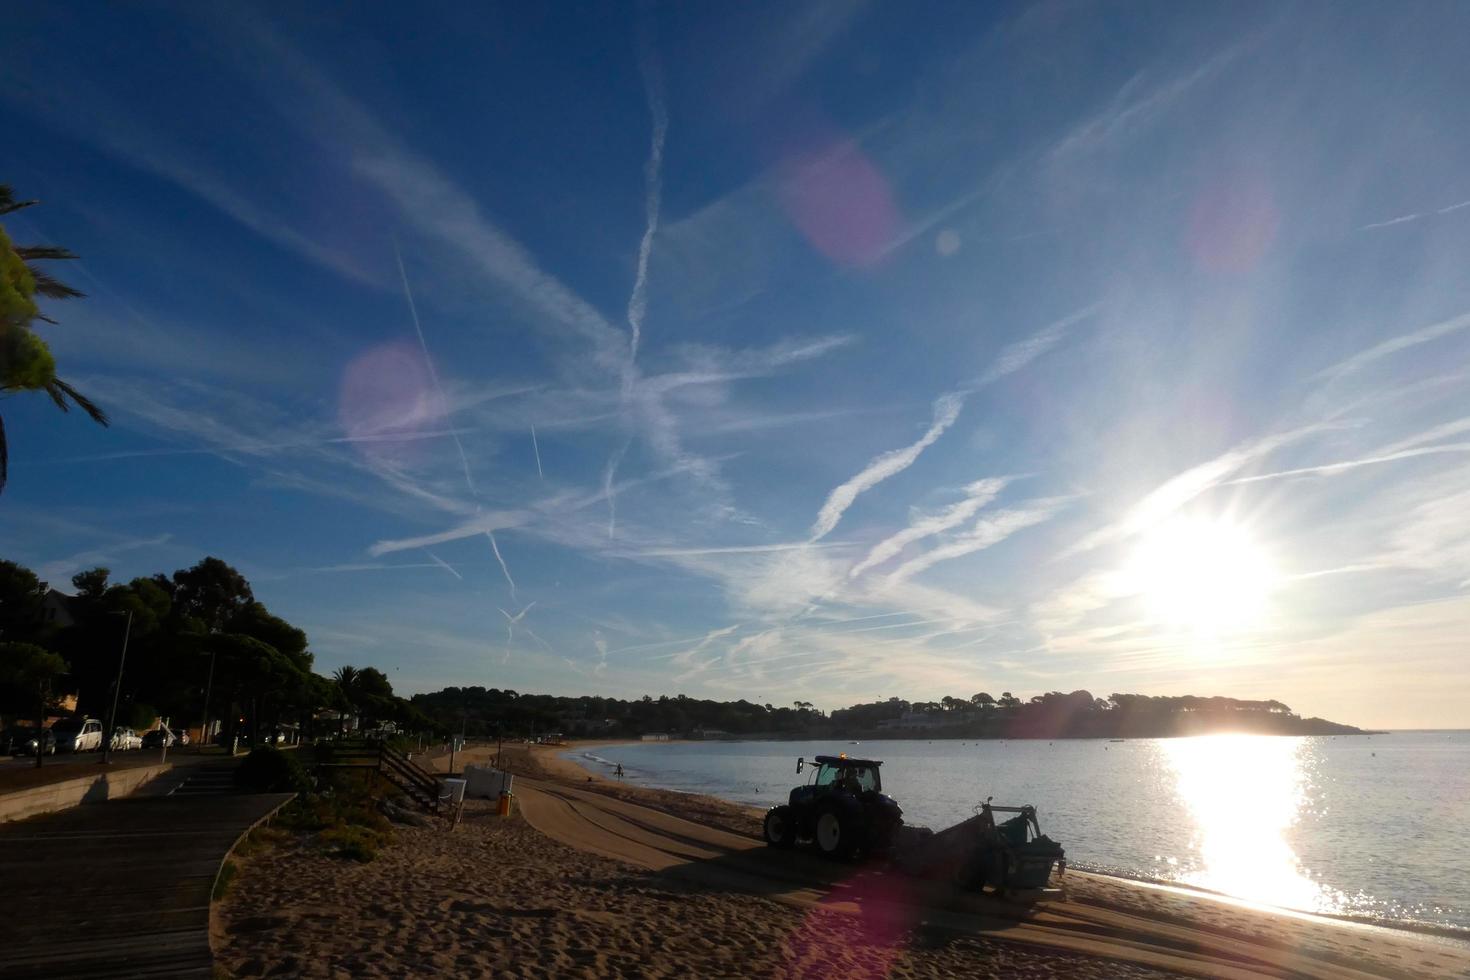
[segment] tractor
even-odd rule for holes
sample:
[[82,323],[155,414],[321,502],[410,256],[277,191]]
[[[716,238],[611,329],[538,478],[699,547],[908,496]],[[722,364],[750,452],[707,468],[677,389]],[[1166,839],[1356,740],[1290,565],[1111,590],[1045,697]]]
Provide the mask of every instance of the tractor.
[[860,851],[866,855],[889,854],[904,820],[898,803],[881,792],[880,761],[848,758],[845,753],[838,756],[817,755],[810,765],[800,758],[796,761],[798,775],[806,768],[813,772],[808,783],[791,789],[788,803],[770,808],[764,820],[764,836],[769,847],[790,849],[800,841],[811,841],[823,855],[843,860]]

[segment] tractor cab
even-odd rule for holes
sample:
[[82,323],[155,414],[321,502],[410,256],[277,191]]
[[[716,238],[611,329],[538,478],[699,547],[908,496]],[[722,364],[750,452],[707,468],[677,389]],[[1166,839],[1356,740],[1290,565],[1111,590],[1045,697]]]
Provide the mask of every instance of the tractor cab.
[[811,773],[806,786],[793,789],[793,802],[799,789],[820,790],[831,788],[840,788],[858,794],[865,792],[881,793],[880,760],[850,759],[845,754],[837,756],[817,756],[809,764],[802,758],[798,758],[797,769],[798,775],[808,768]]

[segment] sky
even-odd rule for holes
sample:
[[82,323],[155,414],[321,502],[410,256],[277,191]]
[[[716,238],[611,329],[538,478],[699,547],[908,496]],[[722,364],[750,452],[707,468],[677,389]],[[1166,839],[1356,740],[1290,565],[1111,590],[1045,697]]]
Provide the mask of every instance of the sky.
[[122,580],[219,556],[243,571],[268,607],[307,630],[318,667],[378,665],[402,694],[467,684],[560,694],[675,695],[838,707],[864,700],[1074,690],[1278,698],[1303,714],[1380,727],[1466,727],[1470,716],[1470,61],[1462,57],[1470,10],[1462,4],[973,4],[309,5],[31,4],[9,13],[0,46],[0,179],[44,203],[6,221],[16,241],[64,244],[82,257],[61,270],[88,298],[47,306],[59,372],[113,415],[107,430],[34,394],[2,401],[12,468],[0,505],[0,553],[65,588],[72,573],[101,563]]

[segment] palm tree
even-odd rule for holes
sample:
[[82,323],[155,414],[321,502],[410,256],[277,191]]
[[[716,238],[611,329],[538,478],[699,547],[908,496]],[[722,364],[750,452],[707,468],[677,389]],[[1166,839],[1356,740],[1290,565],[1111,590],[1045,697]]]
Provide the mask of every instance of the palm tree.
[[[41,261],[74,259],[76,254],[58,246],[14,246],[0,225],[0,394],[26,390],[44,390],[62,411],[70,412],[68,401],[77,405],[97,423],[107,427],[109,420],[104,411],[55,374],[55,362],[44,341],[29,328],[33,319],[54,324],[54,320],[39,311],[34,301],[37,296],[58,300],[83,297],[83,293],[53,277],[35,264]],[[33,205],[38,201],[17,201],[9,185],[0,184],[0,217]],[[4,488],[8,473],[8,450],[2,418],[0,418],[0,492]]]
[[[336,670],[333,675],[333,679],[336,684],[342,700],[346,706],[349,713],[356,714],[355,698],[359,687],[359,672],[354,666],[344,665]],[[345,717],[339,722],[339,734],[345,730]]]

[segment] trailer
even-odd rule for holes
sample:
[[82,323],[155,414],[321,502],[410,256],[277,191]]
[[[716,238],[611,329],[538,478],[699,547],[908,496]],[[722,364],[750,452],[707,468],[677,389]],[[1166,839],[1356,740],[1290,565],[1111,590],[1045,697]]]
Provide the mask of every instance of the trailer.
[[[904,873],[931,878],[947,878],[963,889],[981,891],[988,886],[997,894],[1016,899],[1031,900],[1060,894],[1060,889],[1049,886],[1054,867],[1059,875],[1065,874],[1066,861],[1064,848],[1040,831],[1036,810],[1032,805],[1011,806],[994,804],[988,799],[977,807],[974,817],[938,832],[919,827],[907,828],[898,837],[893,864]],[[1012,814],[997,823],[996,814]]]

